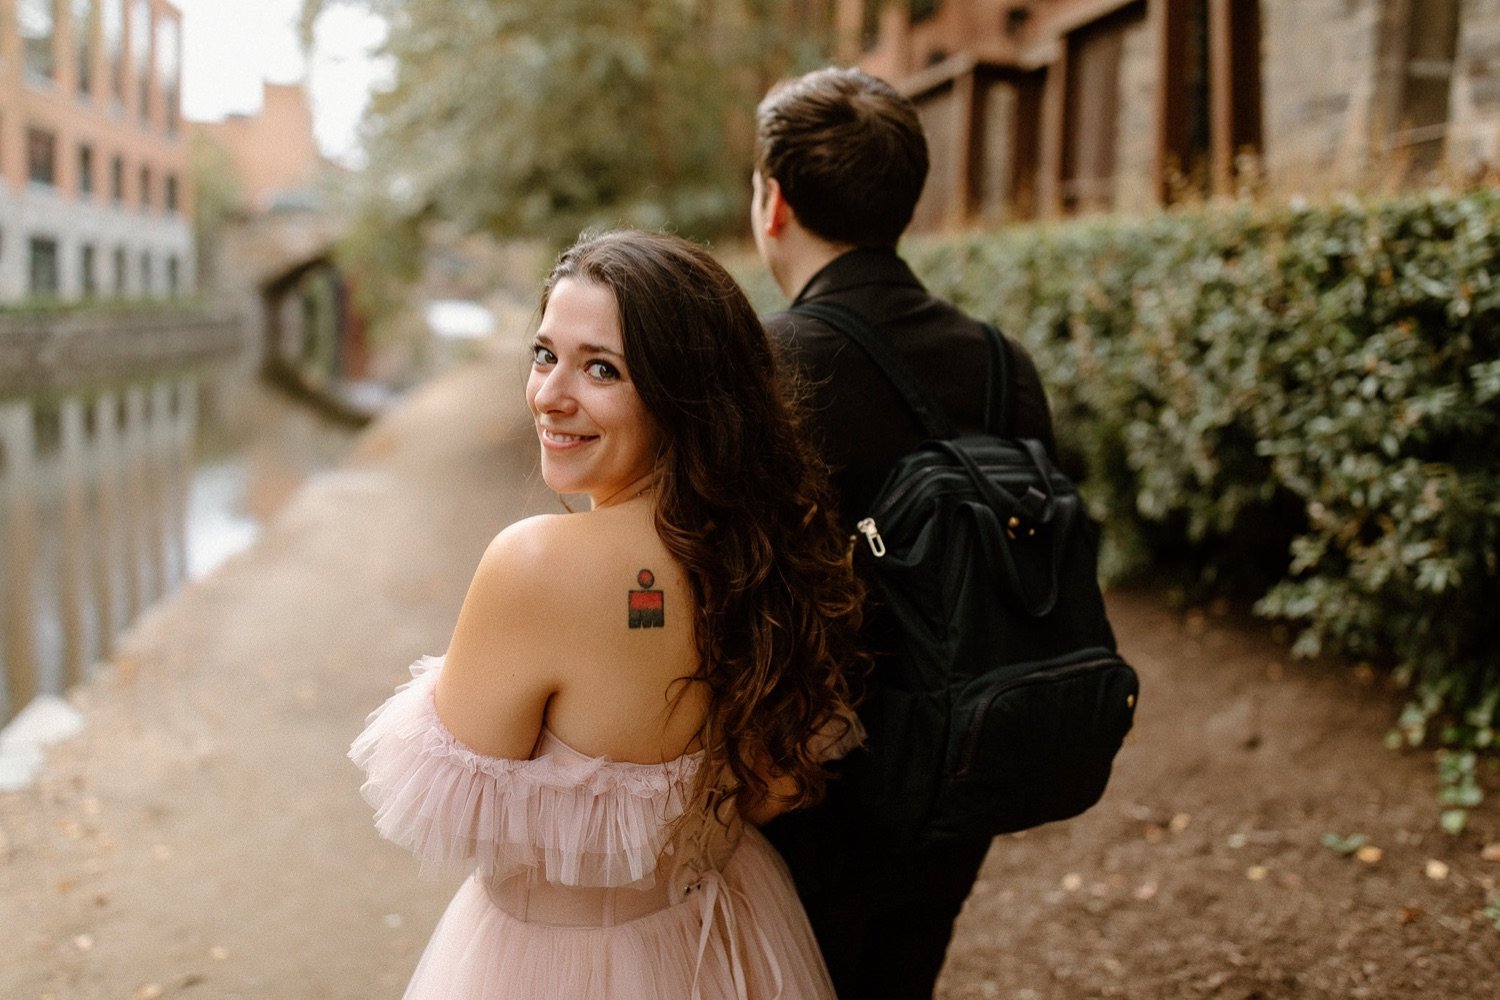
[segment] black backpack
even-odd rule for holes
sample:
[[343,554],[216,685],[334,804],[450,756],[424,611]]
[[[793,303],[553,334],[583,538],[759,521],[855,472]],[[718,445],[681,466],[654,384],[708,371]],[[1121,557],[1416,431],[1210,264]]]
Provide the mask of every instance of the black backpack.
[[1114,758],[1133,722],[1139,679],[1118,653],[1097,581],[1097,532],[1069,478],[1055,468],[1038,441],[1006,438],[1007,348],[997,329],[985,325],[989,353],[986,434],[961,436],[883,338],[854,313],[834,303],[814,302],[796,305],[792,312],[821,319],[860,346],[904,398],[928,440],[898,460],[859,527],[855,565],[871,588],[871,628],[879,656],[876,677],[859,712],[868,732],[867,748],[845,762],[844,776],[889,845],[911,847],[1017,831],[1078,815],[1100,799]]

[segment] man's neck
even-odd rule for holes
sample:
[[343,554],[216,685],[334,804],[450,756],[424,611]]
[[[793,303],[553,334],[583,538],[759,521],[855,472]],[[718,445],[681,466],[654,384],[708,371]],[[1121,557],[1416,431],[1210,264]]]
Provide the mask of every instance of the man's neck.
[[773,276],[788,301],[794,301],[810,280],[829,263],[855,247],[851,244],[834,243],[823,239],[798,226],[795,232],[788,231],[782,237],[781,253],[777,262],[771,269]]

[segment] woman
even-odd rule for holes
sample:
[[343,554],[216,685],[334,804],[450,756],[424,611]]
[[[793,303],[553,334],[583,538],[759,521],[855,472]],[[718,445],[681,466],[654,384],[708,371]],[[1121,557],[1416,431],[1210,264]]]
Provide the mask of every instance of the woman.
[[589,511],[524,519],[501,532],[481,560],[445,658],[419,661],[412,680],[374,714],[352,749],[382,834],[416,852],[426,865],[474,868],[437,927],[406,994],[408,998],[832,998],[833,991],[784,866],[752,825],[822,794],[822,762],[854,738],[843,670],[852,662],[861,595],[825,497],[824,473],[800,438],[762,327],[739,287],[704,250],[677,238],[631,231],[586,238],[563,255],[545,285],[526,394],[539,439],[543,479],[556,493],[588,495]]

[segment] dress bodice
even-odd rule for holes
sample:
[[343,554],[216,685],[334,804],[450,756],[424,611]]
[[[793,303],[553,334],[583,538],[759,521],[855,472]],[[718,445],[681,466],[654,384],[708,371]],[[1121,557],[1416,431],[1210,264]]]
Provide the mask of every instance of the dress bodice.
[[432,695],[444,661],[427,656],[412,666],[412,678],[368,718],[365,728],[351,748],[349,756],[367,772],[361,792],[376,810],[376,827],[383,836],[414,852],[427,870],[475,871],[493,887],[522,876],[530,883],[599,888],[661,889],[669,899],[680,899],[705,872],[718,869],[733,852],[743,827],[737,820],[723,821],[704,802],[689,803],[704,758],[701,751],[658,764],[631,763],[580,753],[544,728],[534,757],[523,761],[481,755],[457,740],[437,715]]

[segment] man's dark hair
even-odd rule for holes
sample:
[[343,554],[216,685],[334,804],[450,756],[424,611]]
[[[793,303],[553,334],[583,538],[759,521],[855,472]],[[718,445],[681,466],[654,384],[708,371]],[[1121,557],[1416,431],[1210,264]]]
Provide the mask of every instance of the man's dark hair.
[[776,85],[757,108],[756,169],[763,178],[775,179],[802,226],[826,240],[860,246],[894,246],[910,221],[929,169],[928,148],[914,104],[885,82],[856,69],[828,67]]

